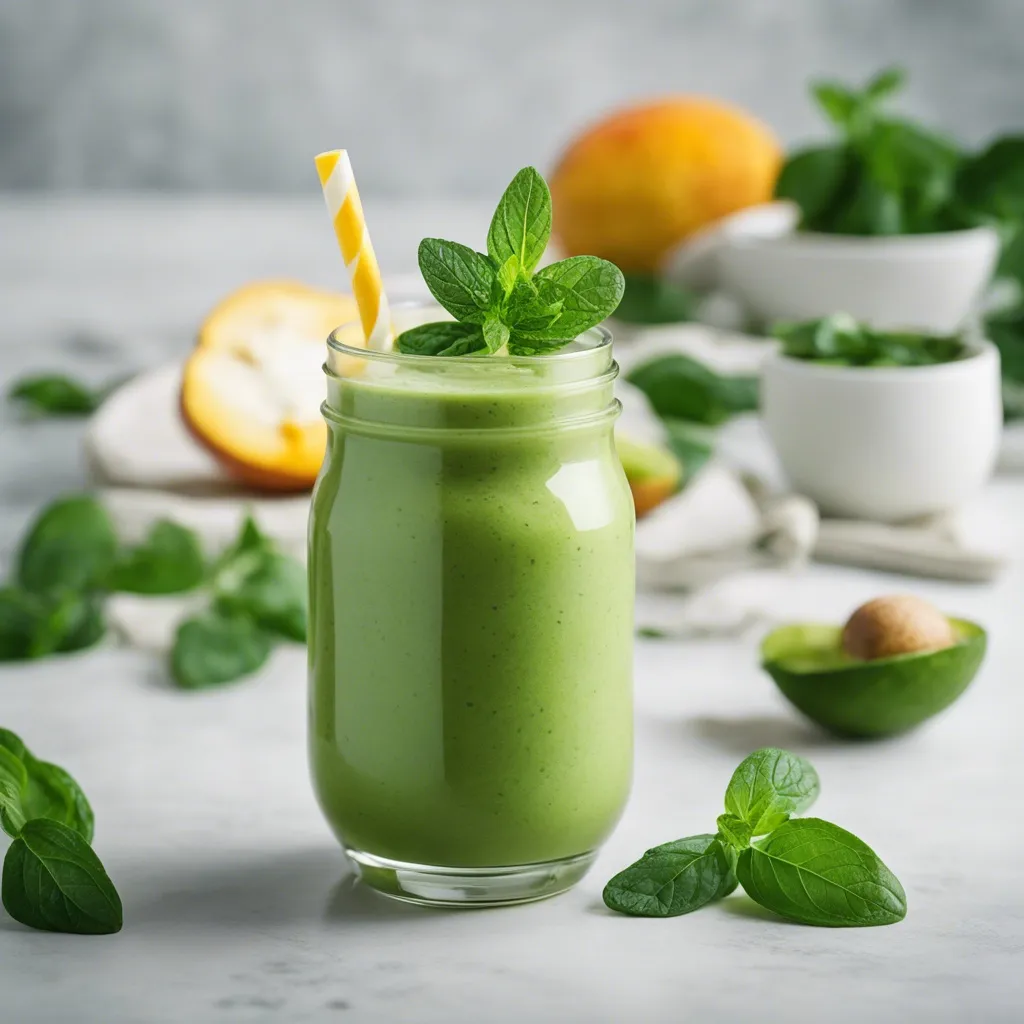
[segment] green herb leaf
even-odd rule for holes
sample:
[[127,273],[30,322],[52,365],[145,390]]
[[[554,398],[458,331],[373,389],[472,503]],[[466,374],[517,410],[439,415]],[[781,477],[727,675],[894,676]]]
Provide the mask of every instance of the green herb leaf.
[[758,379],[754,377],[719,375],[703,364],[683,354],[672,354],[656,358],[636,368],[627,376],[627,380],[644,392],[658,416],[715,426],[741,412],[755,410],[758,405]]
[[979,154],[964,161],[957,178],[957,192],[962,201],[975,215],[977,220],[1024,222],[1024,135],[1011,135],[997,140]]
[[247,617],[263,629],[299,642],[305,642],[307,626],[307,576],[304,566],[296,560],[277,552],[255,552],[240,558],[218,576],[215,586],[217,609],[228,618]]
[[867,83],[864,90],[867,97],[876,101],[887,98],[902,88],[906,80],[906,71],[899,67],[890,67],[881,71]]
[[488,353],[496,353],[507,345],[510,335],[510,329],[495,315],[491,313],[483,323],[483,333]]
[[613,263],[591,256],[576,256],[544,267],[535,275],[534,280],[540,305],[549,307],[559,304],[559,311],[549,327],[535,329],[521,321],[512,324],[517,342],[536,341],[560,341],[563,345],[600,323],[614,312],[622,297],[625,283],[621,271]]
[[16,579],[25,590],[38,593],[64,588],[79,591],[88,589],[103,580],[115,561],[118,545],[111,520],[103,507],[93,498],[83,495],[61,499],[48,506],[32,525],[17,556]]
[[810,925],[848,927],[893,924],[906,916],[906,896],[898,879],[865,843],[847,831],[820,819],[809,818],[786,822],[769,835],[740,854],[737,869],[739,879],[746,893],[759,904],[788,919]]
[[420,243],[418,255],[420,268],[427,286],[437,301],[454,317],[462,323],[482,324],[491,310],[497,285],[496,271],[487,257],[461,244],[435,238],[425,238]]
[[863,107],[863,100],[860,95],[839,83],[825,81],[812,84],[811,91],[816,101],[828,118],[841,128],[849,130],[861,114]]
[[488,254],[496,267],[502,267],[510,257],[516,257],[520,274],[530,274],[543,256],[551,233],[552,211],[551,196],[546,182],[534,167],[525,167],[517,173],[501,198],[494,214],[487,237]]
[[[92,841],[94,829],[94,815],[82,789],[68,772],[58,766],[37,760],[15,733],[0,728],[0,756],[13,759],[22,767],[19,776],[22,781],[17,793],[17,814],[23,824],[25,819],[46,818],[57,821],[77,831],[88,842]],[[13,835],[11,817],[14,812],[10,807],[0,806],[0,822],[8,833]]]
[[603,900],[610,909],[633,916],[668,917],[689,913],[714,900],[728,894],[735,886],[734,861],[715,835],[699,835],[663,845],[647,851],[642,858],[612,878],[603,889]]
[[740,850],[745,849],[749,844],[752,837],[751,827],[747,822],[733,814],[723,814],[718,817],[717,822],[719,837],[735,849]]
[[486,343],[482,327],[475,323],[460,323],[453,321],[444,321],[425,324],[403,332],[396,341],[399,351],[409,354],[439,356],[456,356],[484,350]]
[[762,835],[780,826],[790,815],[808,809],[820,793],[820,784],[816,771],[806,759],[777,748],[761,748],[745,758],[734,772],[725,794],[725,807],[727,812],[746,822],[754,836]]
[[194,532],[169,520],[160,520],[153,525],[144,543],[121,555],[106,577],[107,588],[113,591],[155,595],[186,592],[199,586],[205,577],[206,567],[199,538]]
[[506,297],[510,295],[516,283],[520,278],[521,269],[518,256],[514,254],[508,257],[501,265],[498,270],[497,278],[503,292]]
[[834,208],[840,199],[851,168],[851,157],[845,145],[829,145],[808,148],[789,154],[775,185],[775,198],[793,201],[801,208],[802,226],[805,230],[827,230],[827,225],[834,216]]
[[67,591],[37,594],[14,588],[1,588],[0,593],[0,662],[39,658],[55,653],[66,653],[92,646],[101,639],[105,631],[101,598],[98,594]]
[[15,382],[7,392],[9,400],[22,402],[39,413],[50,415],[88,415],[97,409],[109,391],[105,388],[94,390],[64,375],[58,374],[45,374],[26,377]]
[[4,746],[0,746],[0,825],[7,834],[13,838],[17,836],[26,821],[23,808],[23,795],[27,785],[27,773],[24,765],[14,753]]
[[80,934],[107,934],[119,931],[122,927],[123,915],[120,897],[99,859],[87,843],[77,832],[58,822],[45,819],[28,820],[8,850],[4,861],[2,881],[2,902],[10,916],[24,925],[42,930]]
[[618,320],[630,323],[655,324],[682,322],[692,320],[695,301],[693,294],[655,274],[629,273],[624,275],[624,291],[614,314]]
[[717,431],[713,428],[689,421],[665,416],[662,421],[667,433],[669,448],[682,464],[684,472],[684,483],[688,483],[710,459],[714,452]]
[[250,618],[242,616],[227,616],[215,611],[186,620],[179,626],[171,655],[172,674],[178,686],[185,689],[201,689],[232,682],[257,670],[264,665],[269,657],[273,644],[270,634],[261,628]]

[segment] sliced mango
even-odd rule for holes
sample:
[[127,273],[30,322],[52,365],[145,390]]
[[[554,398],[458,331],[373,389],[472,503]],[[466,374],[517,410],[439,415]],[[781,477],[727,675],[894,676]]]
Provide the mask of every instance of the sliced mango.
[[318,473],[326,447],[326,430],[319,408],[326,392],[322,372],[326,337],[334,328],[359,316],[351,296],[330,294],[291,282],[265,282],[247,286],[221,301],[202,324],[197,345],[184,368],[181,396],[182,417],[193,434],[234,477],[257,487],[273,490],[302,490],[311,487]]

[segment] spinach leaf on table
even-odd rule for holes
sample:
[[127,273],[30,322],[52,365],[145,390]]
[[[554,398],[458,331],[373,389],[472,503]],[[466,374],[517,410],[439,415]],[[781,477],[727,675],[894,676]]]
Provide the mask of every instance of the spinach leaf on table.
[[766,838],[755,843],[739,855],[737,874],[745,892],[758,903],[781,916],[801,923],[837,927],[856,927],[897,923],[905,917],[907,908],[905,892],[898,879],[865,843],[847,831],[820,819],[809,818],[789,821],[781,825]]
[[110,934],[120,930],[124,921],[120,898],[104,867],[85,839],[76,831],[57,821],[39,818],[25,822],[7,852],[4,862],[0,893],[4,907],[15,920],[30,927],[43,930],[81,934]]
[[655,274],[628,273],[624,275],[624,291],[620,302],[614,313],[615,318],[628,323],[647,324],[658,324],[688,321],[694,318],[695,295]]
[[247,616],[229,616],[216,611],[212,611],[186,620],[178,628],[171,656],[171,668],[173,677],[178,686],[184,689],[204,689],[235,681],[258,670],[268,659],[273,646],[273,636]]
[[100,406],[109,393],[110,387],[93,389],[63,374],[42,374],[29,376],[16,381],[8,389],[7,396],[10,401],[21,403],[40,415],[65,416],[82,416],[90,414]]
[[92,646],[103,637],[105,630],[101,596],[95,592],[81,593],[65,590],[36,594],[13,587],[0,588],[0,662],[40,658],[56,653],[68,653]]
[[106,577],[106,587],[113,591],[157,595],[187,592],[199,586],[205,578],[206,565],[198,536],[192,531],[169,520],[160,520],[153,525],[144,543],[121,554]]
[[43,510],[30,529],[21,546],[16,559],[16,581],[24,590],[40,593],[62,589],[81,591],[100,586],[116,559],[119,545],[108,513],[97,500],[87,495],[74,495],[56,501]]
[[260,627],[298,642],[305,642],[307,625],[307,578],[305,568],[296,560],[275,551],[241,557],[229,570],[221,572],[216,585],[216,607],[228,615],[242,614],[252,618]]
[[604,903],[611,909],[634,916],[669,917],[689,913],[731,892],[736,887],[735,856],[716,836],[706,834],[679,840],[648,850],[641,859],[619,873],[608,882],[603,892]]

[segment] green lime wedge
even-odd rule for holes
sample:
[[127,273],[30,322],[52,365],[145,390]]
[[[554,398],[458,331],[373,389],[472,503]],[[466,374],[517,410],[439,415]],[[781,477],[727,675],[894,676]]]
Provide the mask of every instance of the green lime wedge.
[[971,683],[983,659],[987,642],[986,632],[979,626],[966,620],[950,619],[958,638],[956,645],[937,651],[908,654],[870,661],[853,660],[841,647],[841,627],[817,624],[793,624],[776,629],[763,640],[761,651],[763,667],[770,674],[785,697],[805,715],[834,734],[852,737],[884,737],[912,729],[952,704]]

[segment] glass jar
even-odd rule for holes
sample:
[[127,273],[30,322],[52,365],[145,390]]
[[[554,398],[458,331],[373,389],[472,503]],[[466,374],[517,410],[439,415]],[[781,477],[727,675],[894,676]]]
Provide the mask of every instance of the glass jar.
[[[615,365],[608,332],[595,328],[560,352],[538,357],[480,356],[446,358],[364,350],[356,324],[334,332],[328,341],[327,453],[313,496],[309,533],[310,629],[310,757],[321,809],[366,883],[399,898],[450,905],[511,903],[551,896],[582,878],[622,812],[630,786],[632,763],[633,507],[613,440]],[[446,317],[436,306],[395,309],[399,329]]]

